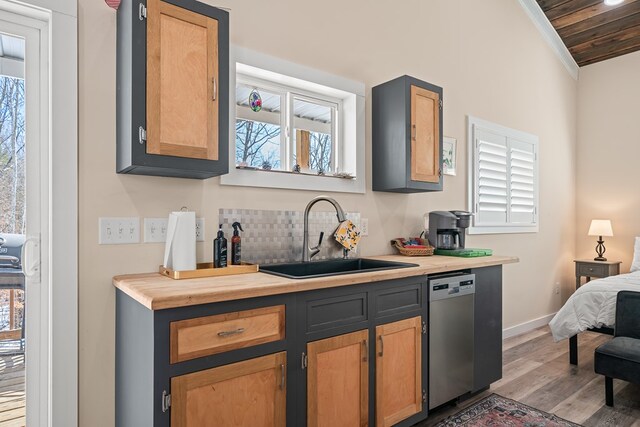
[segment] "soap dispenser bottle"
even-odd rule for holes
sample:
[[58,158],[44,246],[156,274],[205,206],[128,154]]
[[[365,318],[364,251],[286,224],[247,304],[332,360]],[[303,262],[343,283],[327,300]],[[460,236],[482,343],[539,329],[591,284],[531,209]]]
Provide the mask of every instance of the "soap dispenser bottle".
[[227,267],[227,240],[224,236],[224,233],[222,229],[222,224],[220,224],[217,236],[213,243],[213,260],[214,268]]
[[235,221],[232,225],[233,229],[234,229],[233,234],[231,241],[232,243],[232,249],[231,264],[236,265],[241,265],[241,238],[238,231],[244,231],[240,223]]

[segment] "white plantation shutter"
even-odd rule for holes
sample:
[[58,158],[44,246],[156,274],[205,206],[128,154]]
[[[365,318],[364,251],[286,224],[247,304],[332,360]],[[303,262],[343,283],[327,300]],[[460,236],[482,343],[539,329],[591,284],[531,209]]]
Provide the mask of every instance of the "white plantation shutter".
[[528,225],[536,223],[537,204],[536,199],[536,185],[537,177],[535,176],[536,166],[536,149],[535,144],[523,142],[517,140],[509,139],[510,153],[510,223],[515,224],[523,224]]
[[509,200],[508,187],[508,151],[506,138],[495,135],[488,132],[478,131],[476,137],[477,161],[476,216],[475,220],[479,223],[501,225],[507,222]]
[[494,233],[533,232],[537,231],[538,192],[537,137],[469,117],[470,153],[470,208],[475,213],[470,233]]

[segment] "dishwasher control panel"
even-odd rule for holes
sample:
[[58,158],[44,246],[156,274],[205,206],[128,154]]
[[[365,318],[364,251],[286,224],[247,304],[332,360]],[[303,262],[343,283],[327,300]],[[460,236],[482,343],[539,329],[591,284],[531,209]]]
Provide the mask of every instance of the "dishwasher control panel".
[[429,280],[429,293],[430,301],[445,299],[460,296],[467,295],[475,293],[475,275],[473,274],[439,278]]

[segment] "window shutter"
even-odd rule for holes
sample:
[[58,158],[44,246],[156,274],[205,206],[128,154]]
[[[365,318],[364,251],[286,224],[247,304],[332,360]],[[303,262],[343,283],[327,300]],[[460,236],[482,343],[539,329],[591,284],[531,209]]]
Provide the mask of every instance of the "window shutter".
[[469,118],[470,151],[470,185],[469,190],[471,209],[475,213],[469,233],[473,234],[484,233],[505,233],[538,232],[538,160],[537,156],[538,140],[536,136],[510,129],[478,119]]
[[503,225],[507,223],[509,203],[509,183],[507,174],[508,162],[508,147],[506,138],[478,129],[476,133],[476,157],[477,161],[476,184],[476,212],[475,223],[479,225]]
[[536,148],[534,144],[511,139],[509,141],[510,165],[509,169],[510,189],[510,223],[526,225],[531,225],[536,223],[536,186]]

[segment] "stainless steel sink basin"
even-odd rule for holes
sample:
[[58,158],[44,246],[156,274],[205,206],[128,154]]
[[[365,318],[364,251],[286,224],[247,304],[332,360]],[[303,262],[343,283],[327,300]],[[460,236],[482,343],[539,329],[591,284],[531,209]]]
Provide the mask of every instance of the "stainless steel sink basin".
[[417,266],[417,264],[369,259],[363,258],[356,259],[340,259],[310,262],[301,262],[281,264],[261,265],[259,270],[262,272],[287,278],[298,279],[312,278],[364,272],[378,271],[411,267]]

